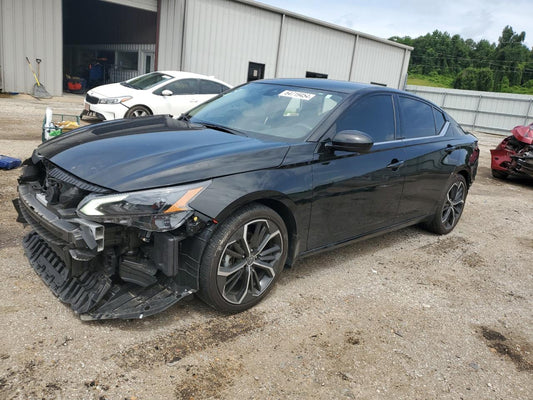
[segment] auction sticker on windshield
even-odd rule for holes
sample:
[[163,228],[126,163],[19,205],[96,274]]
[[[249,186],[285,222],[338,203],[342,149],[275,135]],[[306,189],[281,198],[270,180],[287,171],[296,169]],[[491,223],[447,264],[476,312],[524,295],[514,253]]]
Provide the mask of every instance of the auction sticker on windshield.
[[299,99],[307,101],[315,97],[315,94],[308,93],[295,91],[287,90],[286,90],[282,92],[277,96]]

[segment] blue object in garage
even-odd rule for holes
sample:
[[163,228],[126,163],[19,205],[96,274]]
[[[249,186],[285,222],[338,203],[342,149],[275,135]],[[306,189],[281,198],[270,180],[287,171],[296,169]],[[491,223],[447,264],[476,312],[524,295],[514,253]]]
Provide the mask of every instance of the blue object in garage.
[[0,155],[0,169],[5,169],[7,170],[19,167],[21,164],[21,160],[19,159],[13,158],[8,156]]

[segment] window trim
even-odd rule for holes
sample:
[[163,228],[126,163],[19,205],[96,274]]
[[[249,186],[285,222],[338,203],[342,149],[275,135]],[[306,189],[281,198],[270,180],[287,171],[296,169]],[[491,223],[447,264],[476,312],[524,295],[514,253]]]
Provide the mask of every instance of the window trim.
[[[395,96],[398,103],[398,119],[400,123],[400,129],[403,135],[403,130],[401,124],[401,115],[400,98],[405,98],[419,102],[427,105],[431,107],[434,129],[435,127],[435,134],[433,135],[411,138],[401,137],[397,139],[407,141],[422,139],[433,138],[443,136],[443,132],[447,132],[447,126],[449,126],[449,122],[446,118],[446,114],[429,102],[424,99],[412,96],[406,95],[402,93]],[[446,122],[441,131],[437,132],[435,117],[434,113],[433,109],[435,109],[442,113],[445,117]]]

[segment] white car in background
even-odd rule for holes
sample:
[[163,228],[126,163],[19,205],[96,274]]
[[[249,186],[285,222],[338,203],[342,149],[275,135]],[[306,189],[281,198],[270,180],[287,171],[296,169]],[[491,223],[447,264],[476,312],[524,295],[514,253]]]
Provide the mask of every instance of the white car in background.
[[104,120],[139,117],[156,114],[168,114],[176,116],[189,110],[211,98],[231,88],[229,84],[209,76],[186,72],[176,71],[156,71],[130,79],[124,82],[104,85],[96,87],[88,91],[84,103],[84,109],[80,116],[89,116]]

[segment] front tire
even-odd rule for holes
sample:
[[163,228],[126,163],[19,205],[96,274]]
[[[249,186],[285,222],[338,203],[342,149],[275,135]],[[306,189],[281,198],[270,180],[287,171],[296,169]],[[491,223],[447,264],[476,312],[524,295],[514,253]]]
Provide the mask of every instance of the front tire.
[[461,216],[463,211],[468,190],[465,178],[460,175],[455,175],[452,181],[448,186],[443,197],[440,201],[436,211],[432,219],[426,224],[426,228],[432,232],[439,234],[448,234],[455,228]]
[[286,261],[288,250],[288,233],[283,220],[274,210],[259,204],[251,204],[239,210],[218,226],[203,254],[200,269],[200,287],[199,294],[200,298],[217,310],[225,312],[238,312],[243,311],[253,306],[262,300],[272,288],[279,277]]
[[138,105],[139,106],[134,106],[129,109],[125,114],[125,118],[134,118],[148,116],[152,115],[152,113],[148,108],[144,106]]

